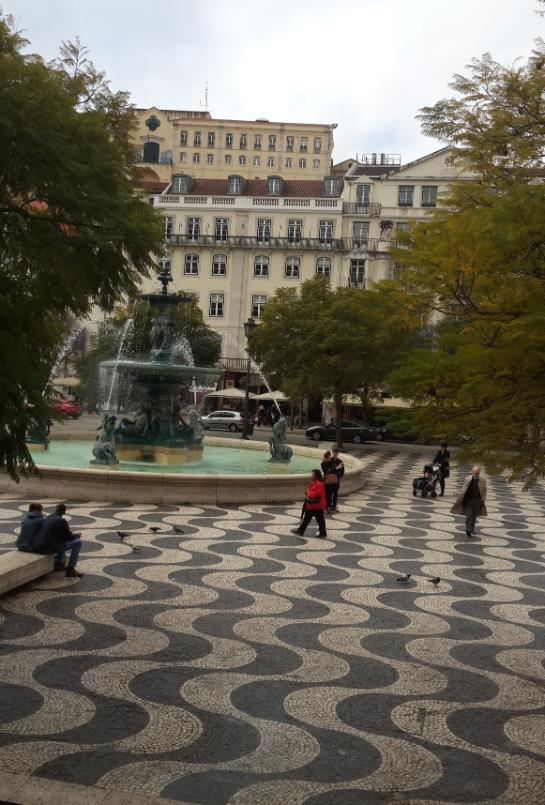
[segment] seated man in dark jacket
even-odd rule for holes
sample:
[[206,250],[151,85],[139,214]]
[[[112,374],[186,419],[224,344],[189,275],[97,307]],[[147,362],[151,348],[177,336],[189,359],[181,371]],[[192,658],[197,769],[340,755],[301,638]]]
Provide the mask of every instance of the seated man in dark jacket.
[[38,535],[35,551],[44,554],[55,554],[55,564],[54,569],[60,570],[65,568],[65,552],[70,550],[70,556],[66,570],[66,577],[78,578],[84,575],[76,570],[81,545],[81,539],[79,534],[74,534],[70,529],[67,522],[63,517],[66,511],[66,506],[61,503],[56,506],[54,513],[45,518]]
[[16,541],[16,548],[21,551],[28,552],[34,551],[38,534],[43,522],[45,521],[42,504],[38,503],[30,503],[28,511],[24,516],[21,523],[21,527],[19,535]]

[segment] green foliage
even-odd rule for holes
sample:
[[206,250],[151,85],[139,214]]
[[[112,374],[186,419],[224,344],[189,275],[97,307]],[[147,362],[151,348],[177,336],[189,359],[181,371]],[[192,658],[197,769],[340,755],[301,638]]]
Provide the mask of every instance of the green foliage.
[[[453,86],[459,96],[423,110],[424,131],[452,143],[454,158],[471,172],[466,180],[454,186],[444,207],[438,210],[429,224],[413,227],[408,249],[399,249],[394,259],[405,268],[398,284],[389,284],[389,292],[419,320],[435,326],[434,350],[415,350],[390,378],[395,391],[415,401],[414,424],[420,435],[443,434],[450,439],[466,440],[465,457],[486,462],[491,470],[510,470],[512,478],[524,477],[529,484],[545,474],[543,447],[545,420],[545,187],[541,178],[545,167],[545,75],[534,58],[514,68],[504,68],[487,57],[472,63],[470,77],[456,76]],[[437,314],[446,317],[437,325]]]
[[160,249],[162,224],[153,209],[134,193],[130,135],[135,120],[125,93],[111,93],[102,73],[97,72],[78,43],[63,43],[60,60],[47,65],[38,55],[23,55],[24,40],[15,32],[10,18],[0,16],[0,299],[0,359],[3,369],[0,384],[0,461],[14,475],[34,468],[23,439],[29,416],[27,402],[35,406],[35,412],[44,407],[43,394],[68,317],[83,317],[94,303],[109,309],[122,294],[135,295],[137,283],[151,265],[151,253]]
[[[346,288],[332,290],[326,277],[317,277],[303,283],[299,295],[295,289],[280,288],[264,309],[260,326],[255,329],[250,341],[250,349],[274,384],[293,397],[334,397],[338,411],[342,411],[342,396],[349,393],[360,394],[365,406],[368,397],[384,379],[391,368],[403,334],[407,328],[386,295],[376,291],[364,291]],[[337,443],[342,444],[340,427],[337,434]]]
[[[80,379],[79,394],[85,401],[89,408],[93,409],[100,404],[100,390],[99,362],[117,357],[124,327],[128,319],[133,319],[130,341],[130,357],[148,357],[150,349],[150,333],[153,319],[158,312],[147,301],[139,300],[136,304],[115,309],[113,315],[105,321],[98,335],[92,337],[89,349],[76,362],[76,370]],[[180,303],[172,312],[174,341],[184,336],[190,345],[195,366],[215,366],[219,360],[221,349],[221,337],[204,323],[203,315],[195,299]]]

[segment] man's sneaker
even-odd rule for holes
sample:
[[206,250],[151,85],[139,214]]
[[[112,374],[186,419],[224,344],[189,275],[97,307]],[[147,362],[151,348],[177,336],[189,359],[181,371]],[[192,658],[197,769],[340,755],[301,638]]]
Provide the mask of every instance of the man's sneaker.
[[292,529],[291,528],[290,533],[300,536],[302,536],[302,534],[296,529]]
[[469,538],[472,537],[472,532],[467,530],[466,532],[466,536]]
[[66,571],[66,577],[71,578],[81,578],[84,574],[76,570],[76,568],[68,567]]

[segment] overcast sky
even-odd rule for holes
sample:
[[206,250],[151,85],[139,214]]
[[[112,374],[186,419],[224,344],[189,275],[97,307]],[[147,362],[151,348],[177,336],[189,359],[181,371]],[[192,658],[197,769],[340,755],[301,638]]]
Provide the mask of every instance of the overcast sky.
[[145,0],[2,0],[4,12],[13,14],[18,27],[24,29],[34,51],[49,59],[55,56],[60,40],[78,37],[89,47],[94,64],[107,72],[113,88],[128,90],[135,105],[198,110],[204,101],[205,81],[209,83],[209,110],[216,117],[303,122],[336,123],[334,161],[369,151],[400,153],[405,162],[435,149],[438,144],[422,136],[415,115],[419,108],[447,95],[451,74],[462,71],[471,58],[488,51],[500,62],[509,63],[530,53],[535,37],[545,34],[545,21],[535,14],[536,0],[197,0]]

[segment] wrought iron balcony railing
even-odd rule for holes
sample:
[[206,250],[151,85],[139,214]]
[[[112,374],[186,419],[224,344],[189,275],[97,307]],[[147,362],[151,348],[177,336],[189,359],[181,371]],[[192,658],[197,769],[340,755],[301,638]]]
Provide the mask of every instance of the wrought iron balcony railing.
[[353,202],[343,202],[343,213],[350,214],[374,217],[380,216],[381,212],[381,203],[372,203],[360,204]]

